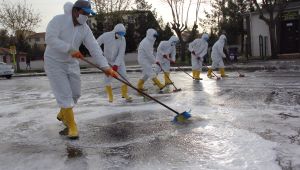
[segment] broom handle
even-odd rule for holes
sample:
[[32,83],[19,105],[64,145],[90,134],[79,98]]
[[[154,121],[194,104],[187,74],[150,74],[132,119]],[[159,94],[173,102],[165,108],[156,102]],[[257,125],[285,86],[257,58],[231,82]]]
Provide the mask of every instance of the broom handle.
[[[124,80],[129,84],[131,84],[128,80],[117,71],[116,71],[120,76],[123,80]],[[111,66],[113,65],[109,64],[110,67],[113,67]]]
[[179,69],[189,76],[194,79],[194,77],[193,77],[188,73],[185,71],[179,66],[177,66]]
[[240,75],[241,75],[241,74],[231,62],[227,61],[227,60],[226,58],[226,63],[230,65],[234,70],[235,71]]
[[[177,90],[176,86],[175,85],[171,80],[167,74],[166,77],[170,80],[172,85],[173,85],[176,90]],[[159,65],[160,69],[162,70],[165,75],[166,73],[160,64],[156,64]]]
[[[181,68],[182,67],[177,66],[179,69],[189,76],[194,79],[194,77],[193,77],[188,73]],[[166,58],[167,60],[171,62],[169,58]]]
[[[219,78],[214,72],[213,70],[212,73],[212,74],[218,78]],[[208,70],[209,68],[206,64],[202,63]]]
[[[145,96],[151,99],[161,105],[170,110],[178,115],[181,114],[163,103],[147,94],[142,91],[138,89],[132,85],[121,79],[117,77],[114,77],[114,78],[123,83],[127,85],[140,93],[141,93]],[[105,73],[104,69],[100,68],[99,66],[91,62],[84,58],[79,58],[82,60],[93,66],[97,68],[103,72]]]
[[[206,64],[205,65],[203,61],[202,64],[208,69],[209,69],[207,65]],[[212,70],[212,74],[218,78],[220,78],[215,74]]]

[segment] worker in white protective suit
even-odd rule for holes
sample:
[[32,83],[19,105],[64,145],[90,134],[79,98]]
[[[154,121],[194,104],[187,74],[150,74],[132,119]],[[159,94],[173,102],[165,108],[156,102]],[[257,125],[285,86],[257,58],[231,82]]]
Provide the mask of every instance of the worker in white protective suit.
[[198,38],[194,40],[194,41],[189,44],[189,50],[191,53],[191,54],[192,72],[194,80],[202,80],[202,78],[200,78],[200,74],[202,70],[202,65],[204,57],[207,53],[208,48],[208,44],[207,42],[209,38],[209,35],[206,33],[204,33],[201,38],[202,39]]
[[225,73],[223,58],[226,58],[226,56],[223,50],[226,40],[226,36],[222,34],[219,38],[219,40],[213,45],[212,50],[211,56],[212,60],[212,64],[211,68],[208,69],[208,74],[206,75],[210,78],[212,78],[212,70],[216,68],[220,68],[219,69],[221,76],[222,77],[228,77]]
[[47,45],[44,56],[44,67],[57,102],[61,109],[56,118],[61,121],[66,125],[68,132],[68,137],[72,139],[78,138],[78,132],[74,117],[73,108],[77,102],[80,96],[81,85],[80,74],[79,59],[84,57],[79,50],[79,46],[83,43],[85,45],[96,62],[105,72],[108,75],[116,77],[119,75],[109,67],[105,58],[102,54],[102,51],[92,33],[86,22],[89,14],[95,14],[91,9],[90,1],[83,0],[79,0],[74,3],[68,2],[64,6],[65,13],[54,17],[47,26],[45,40]]
[[143,86],[144,86],[145,81],[149,78],[151,78],[154,83],[154,84],[158,86],[160,90],[164,88],[164,85],[157,79],[156,74],[153,69],[152,66],[153,64],[158,63],[155,59],[153,46],[155,41],[158,36],[158,33],[153,29],[148,29],[146,35],[146,36],[141,42],[138,48],[138,62],[141,66],[143,70],[142,72],[143,74],[143,78],[139,79],[137,86],[138,89],[140,90],[144,90]]
[[[127,79],[126,72],[126,68],[124,60],[125,53],[126,47],[126,42],[125,38],[126,30],[125,26],[122,24],[118,24],[114,27],[113,31],[107,32],[98,37],[97,41],[100,46],[103,44],[104,46],[104,55],[114,71],[118,72],[121,76],[122,78],[123,76],[126,82]],[[113,102],[113,95],[112,88],[111,84],[112,78],[108,76],[106,76],[104,82],[105,80],[106,89],[107,95],[108,93],[109,102]],[[121,92],[122,98],[126,98],[126,101],[131,101],[132,99],[128,94],[128,88],[126,84],[121,85]]]
[[158,62],[156,66],[156,71],[157,75],[160,71],[163,71],[164,73],[165,86],[171,84],[172,84],[172,82],[170,78],[170,64],[175,64],[176,56],[176,46],[179,42],[179,41],[178,37],[172,35],[168,41],[161,41],[158,47],[156,57],[156,61],[158,61]]

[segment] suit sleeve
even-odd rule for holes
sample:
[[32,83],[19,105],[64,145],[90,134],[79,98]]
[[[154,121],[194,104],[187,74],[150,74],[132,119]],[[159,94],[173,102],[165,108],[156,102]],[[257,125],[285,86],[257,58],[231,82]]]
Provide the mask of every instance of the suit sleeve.
[[189,48],[187,49],[191,52],[194,51],[195,41],[195,39],[193,42],[189,43]]
[[174,61],[176,60],[176,47],[173,47],[172,51],[170,57],[171,55],[171,60]]
[[59,18],[55,17],[48,23],[46,30],[45,41],[47,45],[48,46],[58,51],[66,53],[71,49],[71,44],[67,43],[59,38],[60,30]]

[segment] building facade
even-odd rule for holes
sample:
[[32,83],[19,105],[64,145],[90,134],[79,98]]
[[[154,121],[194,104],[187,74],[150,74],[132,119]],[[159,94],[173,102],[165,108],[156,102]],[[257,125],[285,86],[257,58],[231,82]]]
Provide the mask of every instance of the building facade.
[[[10,51],[10,49],[6,48],[1,48],[0,46],[0,62],[3,62],[9,64],[13,64],[13,56]],[[20,52],[17,54],[20,60],[20,63],[26,63],[26,59],[27,53],[23,52]]]
[[[279,55],[300,53],[300,39],[299,41],[300,35],[300,2],[292,2],[288,3],[284,11],[280,17],[280,20],[275,29],[276,31],[276,39],[278,43],[278,47],[277,47]],[[271,56],[271,48],[269,30],[268,25],[264,21],[259,18],[259,12],[253,12],[246,15],[244,22],[244,27],[247,33],[247,37],[245,39],[247,46],[248,53],[252,56]],[[264,16],[269,17],[265,12]]]
[[46,45],[45,40],[45,32],[40,32],[42,33],[35,33],[27,37],[27,41],[31,47],[32,49],[35,45],[42,50],[45,50]]

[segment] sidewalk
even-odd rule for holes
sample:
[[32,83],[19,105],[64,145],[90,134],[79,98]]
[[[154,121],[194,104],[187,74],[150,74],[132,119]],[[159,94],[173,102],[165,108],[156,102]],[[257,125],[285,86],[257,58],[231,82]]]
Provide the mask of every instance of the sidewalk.
[[[282,60],[278,60],[258,61],[250,61],[246,63],[235,63],[231,66],[232,65],[226,65],[226,70],[239,70],[250,71],[269,70],[267,71],[276,70],[300,71],[300,59],[296,59],[284,60],[280,59]],[[46,74],[44,73],[23,73],[21,74],[16,74],[12,76],[14,77],[18,77],[37,76],[46,76]],[[97,69],[98,68],[88,68],[84,69],[81,69],[81,74],[100,73],[102,72]],[[138,65],[129,65],[131,66],[127,66],[127,72],[141,72],[141,67]],[[180,66],[183,70],[187,71],[191,71],[191,66]],[[171,71],[180,71],[177,67],[173,67],[172,66]],[[207,67],[203,66],[203,71],[207,71]]]

